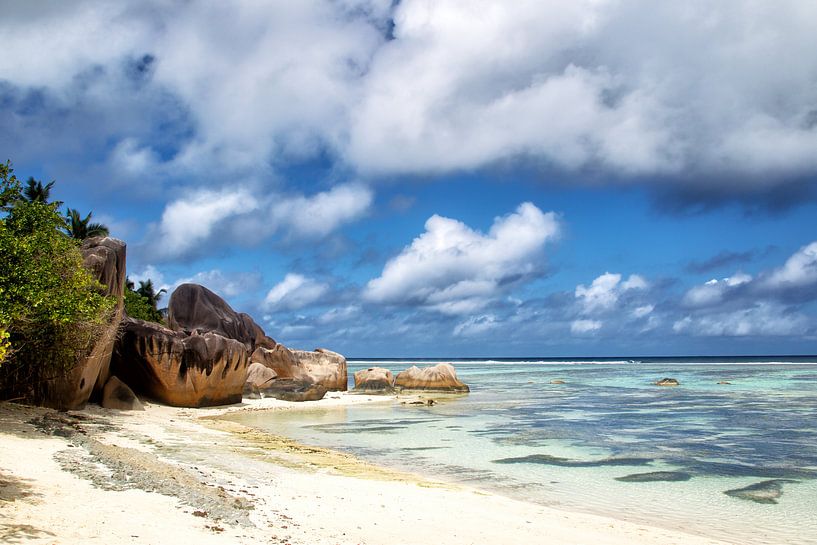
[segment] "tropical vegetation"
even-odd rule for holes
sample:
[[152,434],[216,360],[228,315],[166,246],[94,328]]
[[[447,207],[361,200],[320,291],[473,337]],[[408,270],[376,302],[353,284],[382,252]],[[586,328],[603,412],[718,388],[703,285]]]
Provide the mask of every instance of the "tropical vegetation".
[[133,318],[159,323],[164,323],[163,315],[158,309],[158,303],[161,297],[167,291],[163,289],[156,291],[151,280],[139,281],[139,288],[135,288],[134,283],[128,279],[126,283],[126,288],[124,296],[125,311],[127,315]]

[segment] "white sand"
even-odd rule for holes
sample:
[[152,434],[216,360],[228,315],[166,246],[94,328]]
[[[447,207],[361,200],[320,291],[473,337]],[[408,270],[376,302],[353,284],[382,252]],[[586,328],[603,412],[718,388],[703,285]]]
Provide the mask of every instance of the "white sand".
[[[331,398],[303,405],[271,400],[248,401],[245,406],[213,409],[179,409],[150,404],[145,412],[122,413],[94,407],[82,412],[64,414],[0,403],[0,543],[62,544],[81,543],[207,544],[211,543],[372,544],[647,544],[714,544],[718,541],[612,519],[539,506],[379,468],[334,451],[306,447],[285,439],[269,436],[229,422],[198,419],[235,410],[304,410],[370,402],[372,397],[332,394]],[[27,421],[43,418],[53,427],[43,432]]]

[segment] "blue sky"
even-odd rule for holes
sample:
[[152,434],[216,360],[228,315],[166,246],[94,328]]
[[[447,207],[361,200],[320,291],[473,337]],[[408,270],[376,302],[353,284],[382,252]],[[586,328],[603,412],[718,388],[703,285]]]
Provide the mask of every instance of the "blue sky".
[[729,3],[614,1],[525,2],[430,0],[305,0],[301,2],[29,2],[5,1],[0,22],[0,148],[22,178],[56,179],[55,197],[109,224],[113,235],[128,241],[128,275],[172,288],[185,281],[201,282],[256,319],[275,340],[300,348],[323,346],[354,356],[524,356],[816,353],[817,341],[817,46],[813,30],[817,7],[806,1]]

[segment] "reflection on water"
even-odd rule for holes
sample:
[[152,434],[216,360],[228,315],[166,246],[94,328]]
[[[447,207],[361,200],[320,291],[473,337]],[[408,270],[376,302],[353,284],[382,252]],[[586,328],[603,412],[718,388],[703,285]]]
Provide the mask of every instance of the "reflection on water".
[[[295,413],[248,413],[237,416],[245,423],[293,437],[303,442],[347,450],[376,462],[492,490],[544,504],[578,509],[676,528],[743,543],[817,543],[817,365],[691,365],[689,361],[626,365],[491,364],[481,363],[457,364],[458,375],[473,388],[470,396],[440,400],[433,406],[384,405]],[[653,385],[666,375],[679,379],[681,386],[666,388]],[[410,364],[388,364],[395,373]],[[350,367],[350,374],[368,364]]]

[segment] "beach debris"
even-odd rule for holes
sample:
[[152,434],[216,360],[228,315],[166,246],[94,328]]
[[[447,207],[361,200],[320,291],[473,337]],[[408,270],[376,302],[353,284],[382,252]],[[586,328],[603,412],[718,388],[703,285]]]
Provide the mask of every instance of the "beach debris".
[[413,405],[420,405],[431,406],[435,405],[435,401],[433,399],[429,399],[427,400],[420,400],[409,402],[402,402],[402,404]]
[[656,472],[637,473],[615,478],[615,480],[623,482],[670,482],[687,481],[693,478],[691,474],[685,472],[675,471],[654,471]]
[[382,394],[390,394],[394,392],[394,376],[390,370],[380,367],[372,367],[370,368],[361,370],[354,373],[354,379],[355,385],[353,391],[360,392]]
[[543,454],[535,454],[527,456],[506,458],[493,460],[492,463],[505,464],[528,463],[566,467],[572,467],[576,468],[581,467],[620,466],[642,466],[647,465],[654,460],[650,458],[631,457],[609,458],[587,461],[575,460]]
[[753,484],[742,488],[729,490],[725,491],[724,494],[733,497],[762,504],[777,504],[777,500],[782,496],[784,483],[797,483],[800,481],[788,479],[772,479]]
[[103,390],[102,399],[100,403],[102,407],[109,409],[126,410],[136,410],[141,411],[145,410],[143,405],[130,388],[115,376],[111,376],[106,383]]
[[654,383],[659,386],[668,387],[679,386],[680,382],[674,378],[666,377]]
[[395,379],[395,388],[404,391],[412,391],[412,390],[441,392],[464,393],[470,391],[469,387],[458,379],[456,373],[454,366],[449,363],[440,363],[432,367],[428,367],[423,369],[413,366],[399,373]]
[[723,380],[721,381],[720,381],[716,384],[723,385],[729,385],[733,384],[729,381]]

